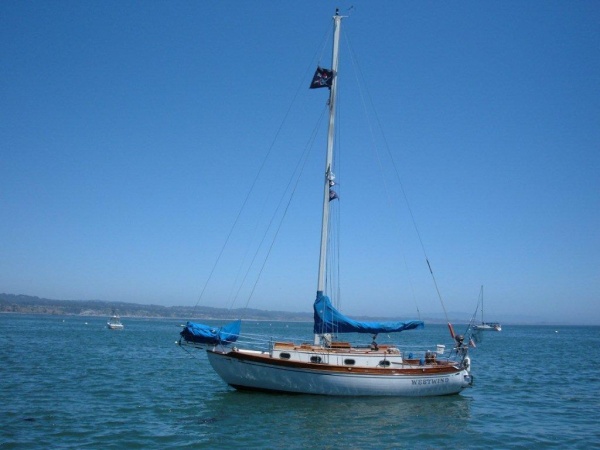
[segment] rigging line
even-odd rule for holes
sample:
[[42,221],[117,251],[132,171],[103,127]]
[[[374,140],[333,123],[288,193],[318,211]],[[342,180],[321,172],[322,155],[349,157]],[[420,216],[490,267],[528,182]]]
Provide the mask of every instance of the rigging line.
[[[328,256],[327,260],[325,282],[325,290],[329,295],[331,301],[337,310],[342,310],[340,254],[341,244],[341,213],[342,203],[338,195],[337,201],[333,201],[329,203],[330,218],[328,226],[327,239]],[[338,85],[338,90],[335,122],[337,125],[336,129],[333,165],[334,172],[336,176],[336,180],[340,178],[342,171],[341,149],[343,148],[340,131],[342,120],[342,113],[344,109],[343,100],[343,85]],[[335,187],[336,194],[342,195],[343,189],[341,185],[336,182]]]
[[[337,259],[337,263],[331,267],[337,270],[337,298],[334,304],[340,311],[342,308],[341,283],[342,283],[341,274],[341,260],[340,253],[341,249],[342,211],[341,212],[342,204],[339,195],[343,195],[343,187],[338,183],[336,190],[338,194],[338,199],[333,208],[333,224],[337,229],[333,235],[336,237],[335,241],[336,249],[334,255]],[[338,84],[337,91],[336,123],[339,124],[336,128],[336,137],[334,151],[335,151],[336,171],[341,178],[343,174],[343,167],[342,150],[344,147],[342,143],[341,125],[343,122],[342,114],[345,108],[344,99],[344,89],[342,84]],[[336,273],[332,270],[334,274]]]
[[305,81],[310,73],[312,64],[305,69],[295,93],[277,130],[273,139],[254,179],[248,192],[245,197],[233,223],[220,250],[216,260],[204,284],[199,297],[192,311],[192,315],[200,303],[209,284],[220,261],[240,218],[242,213],[246,206],[251,195],[255,188],[258,181],[278,139],[280,134],[293,106],[301,91],[305,85]]
[[[190,344],[185,344],[181,343],[181,339],[177,344],[180,348],[190,356],[195,359],[199,361],[201,360],[199,352],[191,352],[185,347]],[[201,348],[203,347],[198,347]]]
[[[325,292],[327,292],[336,309],[340,309],[339,297],[334,289],[339,286],[339,231],[339,227],[335,226],[334,222],[339,219],[339,214],[336,214],[336,210],[330,203],[330,218],[328,226],[328,240],[327,245],[328,249],[327,256],[326,277]],[[330,202],[339,201],[339,200],[331,200]],[[336,272],[336,266],[338,269]]]
[[288,183],[268,226],[244,278],[245,281],[263,243],[281,205],[291,185],[294,178],[294,173],[298,172],[295,183],[291,191],[288,201],[281,218],[256,279],[246,302],[245,308],[247,308],[258,283],[271,252],[288,210],[307,162],[310,151],[313,147],[317,132],[325,114],[328,109],[328,104],[322,111],[315,126],[303,153],[300,158]]
[[482,301],[482,292],[480,291],[478,298],[477,305],[476,303],[476,308],[467,327],[467,332],[465,332],[465,336],[467,334],[468,330],[472,328],[476,320],[477,314],[479,310],[479,306]]
[[[395,174],[408,210],[411,220],[419,241],[422,251],[427,263],[435,288],[447,322],[450,322],[443,299],[441,295],[435,275],[433,271],[418,227],[403,184],[394,158],[390,149],[390,148],[386,137],[382,130],[382,138],[383,140]],[[376,110],[373,112],[380,127],[381,127],[381,122]]]
[[[329,294],[330,298],[336,309],[341,310],[342,304],[341,294],[340,247],[340,228],[339,224],[340,220],[340,199],[335,200],[338,204],[330,207],[330,232],[328,235],[328,246],[330,250],[328,253],[328,258],[326,290]],[[332,222],[338,223],[332,225]]]
[[[251,194],[252,193],[277,140],[293,106],[299,94],[304,89],[305,81],[310,73],[312,65],[316,55],[315,53],[309,66],[307,66],[292,100],[271,144],[247,195],[240,209],[223,245],[215,263],[202,290],[199,298],[194,308],[198,306],[210,281],[227,245]],[[238,296],[240,290],[244,283],[246,276],[245,276],[235,296],[232,300],[230,306],[230,310],[233,306]],[[321,52],[322,53],[326,43],[329,30],[327,31],[322,39]],[[253,265],[254,257],[248,269],[248,272]],[[260,242],[259,249],[262,244],[263,241]],[[269,226],[267,230],[271,227]]]
[[[243,270],[246,265],[252,246],[248,245],[240,264],[234,280],[231,286],[230,292],[228,296],[229,302],[228,309],[232,309],[237,299],[240,290],[244,283],[245,275],[241,282],[239,282]],[[269,203],[270,191],[265,202],[264,201],[261,209],[257,217],[254,229],[252,232],[252,236],[248,242],[254,242],[255,237],[258,233],[260,217],[262,217],[266,207]],[[257,245],[259,250],[263,242],[262,241]],[[251,269],[252,263],[251,262],[247,270]],[[237,291],[234,293],[236,286],[238,287]]]
[[[344,33],[345,41],[351,56],[351,61],[355,70],[356,81],[359,91],[361,101],[370,133],[372,148],[376,158],[382,177],[385,192],[390,209],[393,209],[393,202],[391,196],[391,191],[388,186],[385,175],[381,158],[379,154],[372,123],[368,112],[367,103],[365,99],[365,92],[377,120],[377,124],[382,135],[391,159],[391,153],[387,144],[381,123],[378,117],[368,89],[367,83],[364,82],[364,75],[363,75],[352,47],[348,36]],[[417,310],[417,314],[420,321],[421,315],[417,302],[412,279],[405,254],[401,251],[404,264],[407,272],[407,276],[412,295],[413,301]],[[403,192],[404,192],[398,174],[397,176]],[[416,229],[416,224],[413,217],[413,223]],[[412,218],[412,213],[406,199],[410,212]],[[423,245],[421,240],[421,245],[424,251]]]
[[[326,48],[330,48],[327,45],[331,32],[329,25],[323,36],[321,40],[321,47],[320,54],[317,60],[317,65],[320,66],[320,63],[324,56],[324,55]],[[314,54],[316,55],[318,51]]]

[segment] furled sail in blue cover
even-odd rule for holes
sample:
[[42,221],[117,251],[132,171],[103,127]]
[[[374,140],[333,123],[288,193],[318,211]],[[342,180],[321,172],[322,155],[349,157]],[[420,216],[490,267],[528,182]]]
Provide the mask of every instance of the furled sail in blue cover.
[[314,304],[314,334],[333,333],[368,333],[373,334],[395,332],[425,327],[422,321],[415,320],[403,322],[361,322],[353,320],[345,316],[335,309],[328,297],[319,292]]
[[212,345],[222,344],[226,345],[235,342],[239,336],[241,328],[241,320],[237,320],[221,327],[212,327],[203,324],[191,322],[188,321],[185,327],[180,334],[186,341]]

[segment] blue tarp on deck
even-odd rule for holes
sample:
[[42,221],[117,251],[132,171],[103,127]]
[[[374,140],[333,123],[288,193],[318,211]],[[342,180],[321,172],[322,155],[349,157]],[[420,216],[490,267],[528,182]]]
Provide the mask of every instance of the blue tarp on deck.
[[403,322],[361,322],[348,318],[334,308],[329,298],[320,292],[318,292],[314,305],[314,334],[333,333],[368,333],[372,334],[397,332],[425,327],[423,321],[414,320]]
[[186,341],[204,344],[214,345],[221,344],[229,344],[235,342],[239,337],[241,326],[241,320],[237,320],[221,327],[213,327],[198,323],[188,322],[180,334]]

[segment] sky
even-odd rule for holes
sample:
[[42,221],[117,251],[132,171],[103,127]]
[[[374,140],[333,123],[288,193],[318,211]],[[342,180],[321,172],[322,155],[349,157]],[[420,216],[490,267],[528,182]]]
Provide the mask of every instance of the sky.
[[[423,1],[143,1],[4,1],[0,3],[0,292],[56,299],[93,299],[167,305],[233,306],[298,312],[311,311],[316,289],[325,140],[322,121],[312,145],[311,136],[326,105],[327,89],[308,90],[315,65],[330,66],[331,17],[338,6],[343,16],[338,139],[340,161],[336,169],[340,198],[339,282],[344,313],[357,315],[402,317],[443,312],[425,258],[430,262],[446,310],[466,320],[476,311],[480,286],[484,285],[486,321],[600,324],[600,5],[597,1],[459,2]],[[286,213],[273,246],[268,237],[246,278],[242,263],[252,260],[263,224],[281,200]],[[388,220],[384,215],[404,203],[402,191],[392,187],[392,164],[380,160],[390,151],[419,233],[405,211]],[[306,161],[289,207],[283,195],[306,149]],[[358,114],[365,100],[377,112],[372,116]],[[385,139],[368,134],[373,125],[381,125]],[[234,232],[229,234],[245,198],[249,198]],[[364,88],[358,88],[356,72],[365,79]]]

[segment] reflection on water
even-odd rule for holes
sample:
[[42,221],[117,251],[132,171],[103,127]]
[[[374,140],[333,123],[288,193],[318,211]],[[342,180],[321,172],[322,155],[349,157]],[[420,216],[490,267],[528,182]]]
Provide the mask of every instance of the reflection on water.
[[[431,439],[441,435],[448,437],[464,433],[471,418],[471,398],[458,395],[445,397],[421,398],[389,398],[385,397],[369,398],[333,397],[260,393],[229,390],[217,394],[203,404],[201,412],[189,421],[206,428],[205,432],[211,436],[210,443],[215,444],[227,434],[231,427],[236,427],[234,442],[250,444],[264,442],[265,434],[276,432],[281,445],[290,445],[294,448],[332,445],[338,447],[329,440],[336,437],[357,447],[371,446],[377,436],[384,436],[388,445],[405,443],[407,439],[415,439],[419,436],[427,436]],[[256,422],[258,416],[261,420]]]

